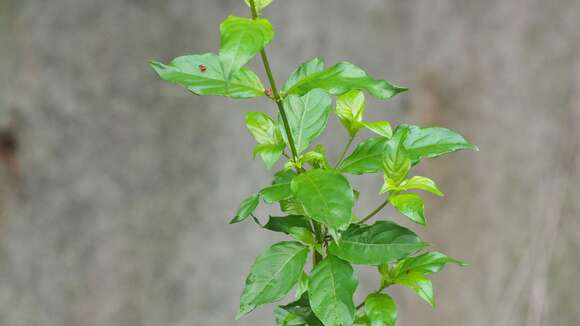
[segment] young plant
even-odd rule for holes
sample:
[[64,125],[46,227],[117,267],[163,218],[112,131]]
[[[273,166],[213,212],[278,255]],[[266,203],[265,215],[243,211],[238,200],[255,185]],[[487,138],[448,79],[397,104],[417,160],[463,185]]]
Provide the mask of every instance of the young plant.
[[[434,181],[422,176],[410,176],[410,170],[425,158],[433,158],[462,149],[477,149],[460,135],[448,129],[436,127],[425,128],[402,124],[393,129],[388,121],[365,121],[365,93],[378,99],[385,100],[407,90],[383,80],[376,80],[351,62],[341,62],[326,68],[322,59],[315,58],[302,64],[295,70],[281,89],[277,87],[265,49],[275,36],[269,21],[261,17],[261,12],[272,0],[246,0],[251,12],[251,18],[230,16],[220,25],[221,45],[218,53],[181,56],[166,64],[155,62],[150,64],[163,80],[180,85],[197,95],[218,95],[236,99],[264,97],[273,101],[279,111],[276,118],[262,112],[247,112],[246,126],[257,143],[253,155],[260,156],[269,170],[281,159],[285,160],[280,170],[274,174],[273,181],[243,201],[231,223],[239,223],[251,217],[260,228],[288,235],[292,240],[275,243],[258,256],[247,278],[237,318],[242,317],[261,305],[280,301],[295,287],[295,301],[275,308],[276,325],[306,325],[347,326],[355,324],[394,326],[397,318],[396,303],[384,290],[396,284],[409,287],[431,306],[436,306],[429,274],[439,272],[448,262],[464,266],[463,262],[437,252],[423,252],[429,246],[409,229],[388,220],[379,220],[372,224],[366,224],[388,204],[417,224],[426,225],[423,199],[414,190],[422,190],[438,196],[443,195]],[[378,193],[386,197],[382,204],[366,216],[355,216],[352,211],[360,193],[351,186],[346,175],[359,175],[369,173],[383,173],[385,183]],[[348,135],[348,142],[338,161],[330,164],[323,145],[312,146],[323,132],[332,113],[336,114]],[[368,295],[362,303],[356,305],[353,300],[358,281],[353,265],[376,266],[381,279],[378,290]],[[278,204],[283,216],[272,216],[264,225],[253,213],[262,201],[268,204]],[[270,86],[265,88],[257,74],[245,66],[258,53],[261,57]],[[347,156],[352,143],[363,128],[376,135],[363,141]],[[314,261],[311,271],[306,267],[309,254]],[[337,98],[333,111],[333,97]]]

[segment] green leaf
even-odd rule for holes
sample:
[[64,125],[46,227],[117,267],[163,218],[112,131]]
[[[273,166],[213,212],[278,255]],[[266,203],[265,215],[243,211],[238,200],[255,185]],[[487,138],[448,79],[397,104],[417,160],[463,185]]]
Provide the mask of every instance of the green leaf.
[[434,158],[449,153],[464,149],[468,149],[479,150],[476,146],[468,142],[460,135],[448,129],[439,127],[421,128],[417,126],[409,125],[402,125],[397,128],[396,133],[407,132],[407,135],[404,144],[410,159],[415,163],[424,158]]
[[438,272],[444,268],[446,264],[453,263],[463,267],[468,265],[464,262],[448,256],[439,252],[429,252],[418,256],[405,258],[398,263],[396,268],[399,274],[407,273],[411,271],[418,272],[425,275]]
[[298,215],[306,215],[304,208],[301,202],[295,199],[288,199],[290,200],[285,200],[280,202],[280,207],[282,211],[283,212],[287,214]]
[[301,298],[305,293],[307,297],[307,295],[309,280],[309,275],[305,273],[303,273],[296,287],[296,291],[295,298],[297,299]]
[[369,321],[371,326],[394,326],[396,322],[397,318],[397,309],[395,301],[387,294],[383,293],[373,293],[368,296],[365,301],[365,314]]
[[290,89],[299,82],[311,75],[324,71],[324,59],[317,57],[302,64],[291,74],[284,87],[284,90]]
[[355,149],[352,154],[345,158],[338,168],[340,171],[355,174],[374,173],[383,170],[383,157],[384,159],[386,145],[389,140],[386,138],[371,138],[359,144]]
[[420,176],[415,176],[410,179],[406,180],[400,185],[399,185],[398,189],[403,191],[407,190],[416,189],[424,190],[432,193],[438,196],[442,196],[444,195],[439,189],[434,181],[428,178]]
[[278,301],[286,295],[298,281],[302,274],[308,256],[309,248],[297,242],[280,242],[270,247],[257,258],[246,280],[245,287],[240,300],[240,309],[236,317],[238,319],[250,312],[257,306]]
[[411,162],[402,144],[404,140],[404,136],[393,137],[386,145],[383,167],[385,175],[385,182],[388,188],[396,187],[406,179],[411,167]]
[[247,63],[259,52],[267,46],[272,40],[274,36],[274,32],[272,26],[268,20],[264,19],[252,19],[234,16],[230,16],[220,25],[221,45],[219,53],[220,60],[222,64],[224,74],[227,82],[231,76]]
[[[306,69],[300,69],[302,79],[299,80],[295,77],[291,77],[291,83],[289,80],[284,89],[284,95],[303,95],[314,89],[320,88],[332,95],[338,96],[353,90],[364,90],[373,96],[379,99],[387,99],[392,97],[399,93],[407,90],[406,88],[400,87],[392,84],[384,80],[375,80],[368,76],[365,71],[349,62],[341,62],[331,67],[320,71],[311,69],[305,74]],[[314,62],[310,61],[305,64],[310,66]],[[320,69],[320,64],[315,67]]]
[[336,112],[342,125],[345,127],[351,137],[354,137],[362,126],[362,123],[365,110],[365,100],[364,93],[358,90],[353,90],[338,97],[336,105]]
[[374,122],[363,122],[363,126],[380,136],[388,138],[391,138],[393,134],[392,131],[390,123],[387,121],[378,121]]
[[267,169],[271,169],[277,162],[280,158],[286,146],[283,142],[282,144],[257,144],[253,152],[254,157],[259,154],[266,165]]
[[187,89],[197,95],[218,95],[233,98],[251,98],[264,96],[264,87],[259,78],[255,73],[248,69],[243,67],[229,77],[223,69],[219,58],[216,54],[210,53],[205,54],[182,56],[175,59],[168,65],[158,62],[152,62],[151,66],[158,74],[162,80],[177,84]]
[[267,223],[264,227],[265,228],[272,231],[285,233],[291,236],[295,239],[312,246],[316,243],[310,223],[308,219],[303,216],[295,215],[289,215],[291,216],[279,217],[271,217]]
[[351,265],[347,262],[329,254],[325,259],[316,266],[313,270],[310,277],[308,295],[309,293],[311,307],[315,314],[322,322],[326,326],[348,326],[352,325],[355,318],[355,307],[353,301],[353,296],[358,284],[357,278]]
[[310,326],[323,326],[322,322],[316,317],[312,311],[307,293],[304,293],[298,300],[287,305],[278,307],[276,310],[276,317],[277,325],[282,326],[293,326],[297,325]]
[[354,203],[354,196],[353,191],[347,179],[339,173],[328,170],[312,170],[307,172],[300,174],[292,180],[291,187],[294,197],[300,201],[304,208],[306,215],[318,222],[334,230],[343,230],[347,228],[350,223],[352,215],[352,210]]
[[[264,8],[268,6],[272,1],[273,0],[254,0],[254,2],[256,9],[257,13],[260,14]],[[245,0],[246,4],[251,8],[251,6],[249,0]]]
[[254,156],[260,154],[267,167],[270,168],[278,161],[285,147],[285,143],[275,122],[267,114],[260,112],[248,112],[245,118],[247,127],[250,132],[258,144],[259,144],[254,151]]
[[341,242],[337,243],[332,243],[329,248],[331,253],[354,264],[373,265],[378,265],[400,259],[426,247],[428,245],[421,241],[416,234],[409,230],[390,221],[377,221],[374,225],[368,225],[354,224],[350,226],[348,230],[342,234]]
[[241,203],[236,215],[229,223],[232,224],[238,223],[244,220],[253,213],[256,209],[259,203],[260,199],[260,195],[261,194],[257,193],[252,195],[246,199]]
[[275,184],[265,188],[260,191],[260,195],[261,194],[265,202],[270,204],[291,198],[292,196],[291,190],[290,183],[278,183],[280,184]]
[[426,221],[424,213],[424,205],[423,201],[421,197],[415,194],[398,194],[396,195],[392,195],[389,197],[389,201],[399,212],[418,224],[425,225]]
[[432,282],[421,273],[417,272],[411,272],[400,275],[395,281],[397,284],[401,284],[409,287],[413,289],[417,294],[421,298],[434,308],[436,304],[435,302],[434,293]]
[[[307,149],[311,142],[319,136],[323,132],[326,127],[332,106],[332,99],[327,94],[320,90],[314,90],[301,97],[297,96],[288,96],[284,101],[288,121],[294,140],[296,148],[299,153]],[[279,127],[281,131],[285,129],[280,118]],[[286,137],[286,133],[282,132],[282,136]]]
[[326,156],[326,151],[323,145],[318,144],[313,151],[310,151],[301,156],[300,161],[303,164],[307,163],[311,165],[315,168],[327,169],[329,166]]

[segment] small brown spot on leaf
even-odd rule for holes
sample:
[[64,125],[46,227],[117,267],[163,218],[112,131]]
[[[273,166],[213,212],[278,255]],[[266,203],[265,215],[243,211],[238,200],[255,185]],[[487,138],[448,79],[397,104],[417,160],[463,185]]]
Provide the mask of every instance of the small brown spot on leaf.
[[269,97],[272,97],[273,96],[273,92],[271,88],[266,88],[265,91],[265,95]]
[[207,66],[203,64],[200,64],[199,67],[200,71],[203,72],[207,71]]

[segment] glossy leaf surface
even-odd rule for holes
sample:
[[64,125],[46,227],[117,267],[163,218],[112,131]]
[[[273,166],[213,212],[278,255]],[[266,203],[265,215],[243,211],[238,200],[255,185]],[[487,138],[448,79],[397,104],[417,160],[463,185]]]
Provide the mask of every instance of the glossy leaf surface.
[[387,138],[391,138],[393,134],[391,126],[389,122],[387,121],[377,121],[373,122],[363,122],[363,126],[378,135]]
[[275,184],[265,188],[260,191],[261,194],[264,201],[270,204],[291,198],[292,196],[290,185],[290,183],[278,183],[280,184]]
[[351,137],[354,137],[362,126],[362,123],[365,110],[365,101],[364,92],[357,90],[353,90],[338,97],[336,103],[336,113],[341,123],[346,129]]
[[382,171],[386,145],[389,140],[386,138],[371,138],[359,144],[349,156],[345,158],[338,168],[340,171],[355,174],[373,173]]
[[260,199],[260,194],[256,193],[246,199],[241,203],[236,215],[229,223],[232,224],[238,223],[244,220],[253,213],[256,209],[259,203]]
[[419,239],[417,235],[408,229],[398,225],[390,221],[378,221],[372,225],[365,225],[355,224],[351,225],[347,231],[343,233],[339,244],[332,243],[329,248],[330,252],[335,255],[354,264],[377,265],[397,260],[407,256],[423,248],[427,245]]
[[351,265],[347,262],[339,258],[329,255],[313,269],[310,277],[308,295],[309,293],[311,307],[315,314],[322,322],[326,326],[351,326],[355,318],[355,308],[353,300],[353,296],[358,284],[357,278]]
[[411,271],[419,272],[425,275],[438,272],[442,270],[447,264],[452,263],[456,264],[460,266],[466,266],[467,264],[462,261],[448,256],[439,252],[430,252],[414,257],[409,257],[402,260],[397,264],[397,268],[398,272],[402,274]]
[[334,230],[342,230],[347,228],[350,223],[352,215],[352,210],[354,203],[354,193],[347,179],[339,173],[328,170],[312,170],[305,173],[300,174],[292,180],[291,187],[294,197],[302,203],[306,215],[318,222]]
[[315,245],[314,234],[313,236],[311,225],[308,219],[303,216],[291,215],[292,216],[278,217],[271,217],[267,223],[264,227],[265,228],[272,231],[285,233],[302,242],[309,245]]
[[421,273],[417,272],[412,272],[408,273],[405,273],[398,277],[395,282],[399,284],[407,286],[414,290],[420,298],[421,298],[434,308],[436,304],[435,301],[434,292],[432,282]]
[[258,256],[246,280],[246,284],[240,300],[240,309],[237,315],[236,319],[240,318],[254,309],[258,305],[275,302],[284,297],[298,281],[302,275],[309,251],[308,247],[296,242],[281,242],[274,245]]
[[254,154],[260,154],[267,167],[270,168],[278,161],[285,147],[285,144],[281,134],[276,124],[271,117],[264,113],[260,112],[248,112],[245,118],[246,126],[258,144],[259,144],[254,151]]
[[438,196],[442,196],[444,195],[439,189],[436,183],[432,180],[428,178],[420,176],[415,176],[407,180],[406,180],[400,185],[398,190],[405,190],[418,189],[430,192]]
[[216,95],[234,98],[251,98],[264,96],[264,87],[259,78],[255,73],[248,69],[243,67],[229,76],[223,68],[220,59],[216,54],[208,53],[209,54],[181,56],[175,59],[168,65],[158,62],[152,62],[151,66],[158,74],[162,80],[177,84],[187,89],[197,95]]
[[477,150],[476,146],[466,141],[462,136],[455,132],[445,128],[435,127],[425,128],[409,125],[400,125],[396,132],[407,132],[404,144],[410,159],[414,162],[418,162],[422,158],[434,158],[449,153],[464,149],[470,149]]
[[397,307],[395,302],[388,294],[382,293],[373,293],[366,298],[364,307],[365,311],[365,315],[368,320],[370,326],[394,326],[396,322],[397,318]]
[[389,201],[399,212],[418,224],[425,225],[426,221],[424,213],[424,203],[421,197],[415,194],[399,194],[389,197]]

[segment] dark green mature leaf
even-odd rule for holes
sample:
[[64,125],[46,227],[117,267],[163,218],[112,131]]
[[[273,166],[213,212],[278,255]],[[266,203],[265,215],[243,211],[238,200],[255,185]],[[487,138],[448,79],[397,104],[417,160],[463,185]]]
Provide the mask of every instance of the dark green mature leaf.
[[398,194],[396,195],[391,195],[389,198],[389,202],[401,213],[406,216],[413,221],[417,223],[422,225],[426,225],[426,221],[424,213],[424,203],[421,197],[415,194]]
[[223,70],[220,59],[216,54],[210,53],[205,54],[182,56],[175,59],[168,65],[158,62],[152,62],[151,66],[163,80],[180,85],[197,95],[218,95],[233,98],[251,98],[264,96],[264,87],[259,78],[255,73],[248,69],[243,67],[236,72],[232,73],[231,77]]
[[229,81],[229,77],[236,72],[247,63],[259,52],[267,46],[272,40],[274,36],[274,32],[272,26],[268,20],[264,19],[251,19],[242,17],[230,16],[220,25],[221,43],[219,54],[226,80]]
[[406,132],[407,134],[404,142],[404,146],[410,159],[415,163],[424,158],[434,158],[449,153],[464,149],[468,149],[479,150],[476,146],[468,142],[460,135],[448,129],[439,127],[421,128],[417,126],[409,125],[402,125],[397,128],[396,133]]
[[270,204],[284,200],[291,199],[292,195],[290,183],[278,183],[280,184],[275,184],[265,188],[260,191],[261,194],[265,202]]
[[310,223],[308,219],[303,216],[295,215],[280,217],[271,217],[267,223],[264,227],[265,228],[272,231],[285,233],[302,242],[309,245],[313,245],[316,243]]
[[440,271],[444,268],[446,264],[454,263],[460,266],[466,266],[468,265],[464,262],[448,256],[439,252],[429,252],[418,256],[405,258],[398,263],[396,267],[398,273],[401,274],[411,271],[418,272],[426,275]]
[[312,170],[307,172],[300,174],[293,179],[291,185],[292,192],[295,198],[301,202],[304,208],[306,215],[318,222],[334,230],[343,230],[347,228],[350,223],[352,216],[352,210],[354,203],[354,193],[347,179],[337,172],[328,170]]
[[382,171],[383,167],[383,161],[385,153],[386,145],[389,139],[385,138],[371,138],[359,144],[352,153],[348,157],[344,159],[338,168],[340,171],[355,174],[373,173]]
[[363,127],[362,123],[365,110],[365,100],[364,93],[358,90],[353,90],[338,97],[336,104],[336,113],[341,123],[346,129],[351,137],[354,137],[357,133],[359,129]]
[[432,282],[421,273],[419,272],[411,272],[400,275],[395,281],[396,283],[407,286],[413,289],[417,294],[421,298],[434,308],[436,304],[435,301],[434,292]]
[[333,95],[341,95],[351,90],[364,90],[379,99],[388,99],[399,93],[408,90],[405,88],[396,86],[384,80],[375,80],[370,77],[360,68],[348,62],[341,62],[329,68],[319,71],[320,65],[313,65],[316,61],[320,62],[322,60],[318,59],[315,61],[310,61],[302,65],[315,66],[317,69],[298,69],[302,78],[298,81],[296,77],[297,73],[294,74],[286,85],[283,92],[284,95],[303,95],[314,89],[320,88]]
[[337,256],[354,264],[374,265],[378,265],[396,260],[407,256],[427,246],[427,244],[421,241],[416,234],[409,230],[390,221],[378,221],[372,225],[365,225],[355,224],[351,225],[347,231],[343,233],[340,243],[334,243],[330,245],[329,249],[332,254]]
[[396,322],[397,318],[397,307],[395,302],[388,294],[382,293],[373,293],[366,298],[364,307],[366,316],[369,322],[369,326],[394,326]]
[[274,245],[258,256],[246,280],[246,284],[240,300],[240,309],[236,317],[237,320],[251,311],[259,305],[275,302],[284,297],[300,279],[308,256],[309,248],[297,242],[281,242]]
[[[260,14],[264,8],[268,6],[272,1],[273,0],[254,0],[254,2],[256,9],[257,13]],[[251,7],[249,0],[245,0],[245,1],[249,8],[250,7]]]
[[276,320],[278,326],[292,326],[296,325],[313,326],[323,326],[322,322],[315,316],[310,306],[309,298],[307,293],[303,293],[298,300],[287,305],[278,307],[276,310]]
[[285,144],[281,134],[276,124],[271,117],[264,113],[260,112],[248,112],[245,118],[247,127],[250,132],[258,144],[259,144],[254,151],[254,154],[260,154],[267,167],[270,168],[278,161],[282,153],[285,148]]
[[[297,96],[288,96],[284,101],[289,124],[294,140],[296,148],[299,153],[307,149],[311,142],[319,136],[323,132],[326,127],[332,106],[332,99],[327,94],[320,90],[314,90],[301,97]],[[279,121],[279,128],[284,131],[283,121]],[[285,131],[281,134],[286,137]]]
[[246,199],[241,203],[236,215],[229,223],[232,224],[238,223],[244,220],[253,213],[256,209],[259,203],[260,199],[260,195],[261,194],[257,193],[252,195]]
[[322,322],[326,326],[351,326],[355,318],[355,307],[353,301],[353,296],[358,284],[357,278],[351,265],[347,262],[329,254],[325,259],[316,266],[313,270],[310,277],[308,295],[309,293],[311,307],[315,314]]

